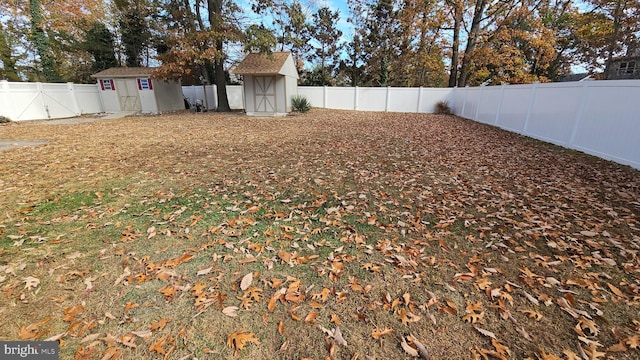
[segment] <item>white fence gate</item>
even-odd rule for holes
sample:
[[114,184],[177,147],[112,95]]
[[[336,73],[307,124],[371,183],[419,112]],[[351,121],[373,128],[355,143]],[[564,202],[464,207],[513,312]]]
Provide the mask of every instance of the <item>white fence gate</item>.
[[98,88],[95,84],[86,85],[69,83],[63,84],[37,83],[27,83],[0,81],[0,116],[5,116],[15,121],[72,117],[90,113],[98,113],[103,111]]

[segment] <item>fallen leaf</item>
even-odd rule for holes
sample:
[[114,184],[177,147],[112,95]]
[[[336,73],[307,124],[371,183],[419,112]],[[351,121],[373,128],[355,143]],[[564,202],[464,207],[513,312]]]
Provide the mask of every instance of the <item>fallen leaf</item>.
[[314,324],[315,322],[316,317],[319,315],[319,312],[312,311],[305,317],[304,321],[307,323]]
[[100,336],[100,334],[99,333],[95,333],[86,336],[80,340],[81,345],[82,344],[87,342],[91,342],[99,338]]
[[406,341],[404,335],[402,338],[401,345],[402,349],[410,356],[414,357],[418,357],[419,355],[418,350],[410,346]]
[[21,326],[18,335],[19,339],[24,340],[30,340],[39,338],[43,336],[49,329],[39,329],[48,323],[51,319],[51,317],[47,317],[37,323],[31,324],[27,326]]
[[620,297],[624,298],[625,296],[620,289],[613,285],[609,283],[607,283],[608,286],[614,294]]
[[252,343],[256,345],[260,345],[260,341],[255,336],[255,334],[246,330],[238,330],[228,335],[227,342],[228,347],[234,349],[234,357],[240,351],[242,350],[247,343]]
[[476,326],[474,326],[475,329],[483,335],[489,337],[493,339],[497,339],[495,334],[492,332],[481,328]]
[[377,326],[372,332],[372,337],[376,339],[381,339],[382,337],[383,336],[391,334],[394,331],[390,328],[387,328],[381,329]]
[[243,277],[240,284],[240,289],[244,291],[245,290],[247,290],[250,286],[253,280],[253,274],[254,273],[250,272]]
[[196,272],[196,275],[199,276],[206,275],[210,273],[213,268],[214,267],[208,267],[210,268],[203,269]]
[[63,321],[68,322],[73,322],[77,315],[84,311],[86,309],[82,306],[80,305],[74,305],[71,307],[65,308],[63,311],[65,315],[62,319]]
[[484,312],[480,312],[482,313],[469,313],[462,317],[462,320],[466,322],[470,322],[470,323],[474,324],[479,321],[483,319],[484,315]]
[[237,315],[236,311],[240,309],[236,306],[227,306],[229,307],[225,307],[222,311],[223,314],[230,317],[236,317]]
[[40,284],[40,280],[37,278],[30,276],[23,278],[23,282],[25,283],[25,287],[23,287],[27,290],[29,290],[36,287]]
[[540,313],[536,311],[532,310],[518,310],[522,313],[526,314],[529,318],[534,319],[537,321],[540,321],[543,317],[544,316]]

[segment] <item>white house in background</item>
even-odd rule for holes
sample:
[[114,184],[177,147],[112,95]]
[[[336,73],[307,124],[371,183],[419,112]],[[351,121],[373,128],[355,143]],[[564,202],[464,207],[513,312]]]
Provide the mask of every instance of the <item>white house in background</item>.
[[276,52],[271,54],[250,53],[245,58],[234,70],[235,74],[243,75],[243,88],[246,114],[252,116],[283,116],[291,111],[291,96],[298,93],[297,87],[298,75],[291,53],[287,52]]
[[184,99],[179,81],[172,80],[168,81],[152,78],[152,68],[132,67],[113,67],[90,76],[97,79],[102,104],[105,112],[134,111],[145,113],[160,113],[185,109]]

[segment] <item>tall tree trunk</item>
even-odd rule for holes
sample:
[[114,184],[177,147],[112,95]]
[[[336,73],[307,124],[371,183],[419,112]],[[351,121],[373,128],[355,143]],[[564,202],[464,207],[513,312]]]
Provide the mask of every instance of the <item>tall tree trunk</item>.
[[231,111],[227,95],[226,82],[224,70],[224,64],[225,56],[223,52],[222,13],[222,4],[223,0],[208,0],[208,10],[211,23],[211,31],[214,32],[216,40],[215,39],[216,55],[214,61],[214,71],[215,75],[214,82],[216,86],[218,104],[217,111],[227,112]]
[[620,31],[620,20],[621,4],[622,0],[617,0],[616,5],[613,16],[614,16],[613,21],[614,21],[613,32],[611,35],[607,49],[607,59],[605,63],[605,68],[604,73],[607,80],[613,76],[613,70],[612,65],[613,55],[615,51],[617,43],[619,39],[618,38]]
[[467,41],[467,45],[464,53],[458,81],[458,86],[466,86],[469,78],[469,73],[471,65],[471,58],[472,54],[475,49],[480,29],[480,24],[487,4],[487,0],[477,0],[474,12],[474,16],[472,22]]
[[454,8],[454,16],[453,39],[451,61],[451,67],[450,74],[448,82],[448,87],[455,87],[457,84],[459,53],[460,39],[459,41],[460,33],[460,29],[462,21],[462,4],[461,0],[456,0],[455,2],[451,2]]
[[55,67],[55,62],[52,53],[49,39],[42,28],[42,18],[40,6],[40,0],[31,0],[29,6],[31,21],[31,35],[37,52],[40,58],[43,74],[47,82],[61,82],[62,80]]

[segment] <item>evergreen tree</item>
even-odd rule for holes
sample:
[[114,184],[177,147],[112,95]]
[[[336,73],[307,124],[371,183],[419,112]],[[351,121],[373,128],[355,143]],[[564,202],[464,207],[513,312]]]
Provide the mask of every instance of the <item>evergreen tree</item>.
[[124,48],[125,62],[128,67],[138,67],[142,65],[145,53],[150,44],[151,36],[148,19],[149,11],[144,0],[116,0],[114,3],[119,13],[119,24],[121,35],[121,40]]
[[337,28],[337,24],[341,16],[338,11],[332,12],[328,7],[321,7],[313,16],[313,23],[311,27],[312,34],[318,45],[314,46],[313,59],[319,62],[319,69],[320,75],[316,78],[321,80],[319,85],[331,85],[331,75],[339,61],[340,56],[339,52],[341,48],[340,39],[342,35],[342,31]]
[[115,51],[114,36],[102,22],[97,21],[92,24],[90,28],[86,33],[86,38],[84,43],[84,47],[92,56],[94,61],[92,67],[92,72],[98,72],[119,65],[115,56]]
[[4,80],[13,81],[21,81],[16,68],[16,58],[12,55],[13,50],[11,45],[8,39],[8,35],[3,26],[0,22],[0,61],[2,64],[2,68],[0,68],[0,79]]

